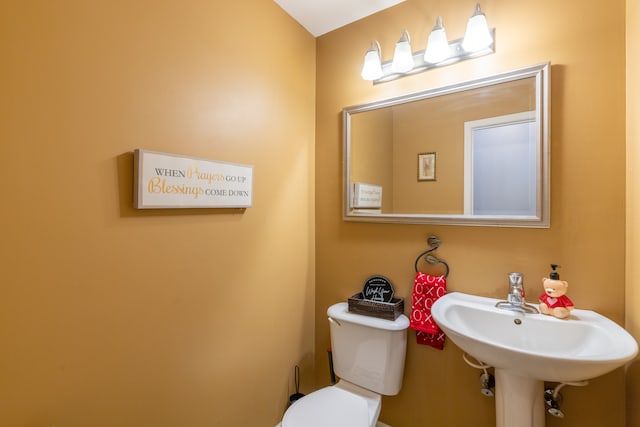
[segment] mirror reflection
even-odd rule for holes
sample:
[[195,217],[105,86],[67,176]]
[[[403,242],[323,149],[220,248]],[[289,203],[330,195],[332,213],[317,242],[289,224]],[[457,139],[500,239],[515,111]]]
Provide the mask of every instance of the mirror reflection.
[[537,66],[420,93],[344,109],[344,145],[345,153],[344,190],[345,219],[364,221],[548,227],[548,63]]

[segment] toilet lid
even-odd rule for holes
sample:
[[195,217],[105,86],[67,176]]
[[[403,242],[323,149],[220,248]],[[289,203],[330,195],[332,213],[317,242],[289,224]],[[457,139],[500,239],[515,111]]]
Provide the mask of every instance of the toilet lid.
[[370,427],[367,402],[364,398],[336,387],[326,387],[308,395],[297,401],[286,411],[282,423],[282,427]]

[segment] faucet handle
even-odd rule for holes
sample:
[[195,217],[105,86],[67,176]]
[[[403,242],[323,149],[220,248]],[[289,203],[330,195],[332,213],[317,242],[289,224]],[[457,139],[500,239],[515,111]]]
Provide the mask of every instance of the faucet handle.
[[510,285],[521,286],[523,281],[523,274],[518,272],[513,272],[509,274],[509,277]]

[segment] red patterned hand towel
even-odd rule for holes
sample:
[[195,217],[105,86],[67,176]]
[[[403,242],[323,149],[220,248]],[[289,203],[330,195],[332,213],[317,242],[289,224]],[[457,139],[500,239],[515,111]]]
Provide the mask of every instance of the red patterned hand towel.
[[431,308],[433,304],[437,299],[446,294],[446,280],[444,276],[432,276],[419,272],[415,276],[412,298],[412,305],[410,323],[410,328],[417,331],[417,343],[434,347],[434,348],[443,349],[445,338],[445,334],[440,329],[431,315]]

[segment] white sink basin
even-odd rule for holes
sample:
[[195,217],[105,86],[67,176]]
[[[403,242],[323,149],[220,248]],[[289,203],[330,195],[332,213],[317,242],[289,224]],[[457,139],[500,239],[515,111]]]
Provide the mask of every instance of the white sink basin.
[[432,308],[432,315],[440,327],[457,346],[480,361],[514,375],[544,381],[565,382],[587,380],[607,373],[625,364],[638,354],[638,346],[635,340],[626,330],[607,318],[593,311],[574,309],[569,319],[561,320],[547,315],[516,312],[494,307],[499,300],[454,292],[437,299]]

